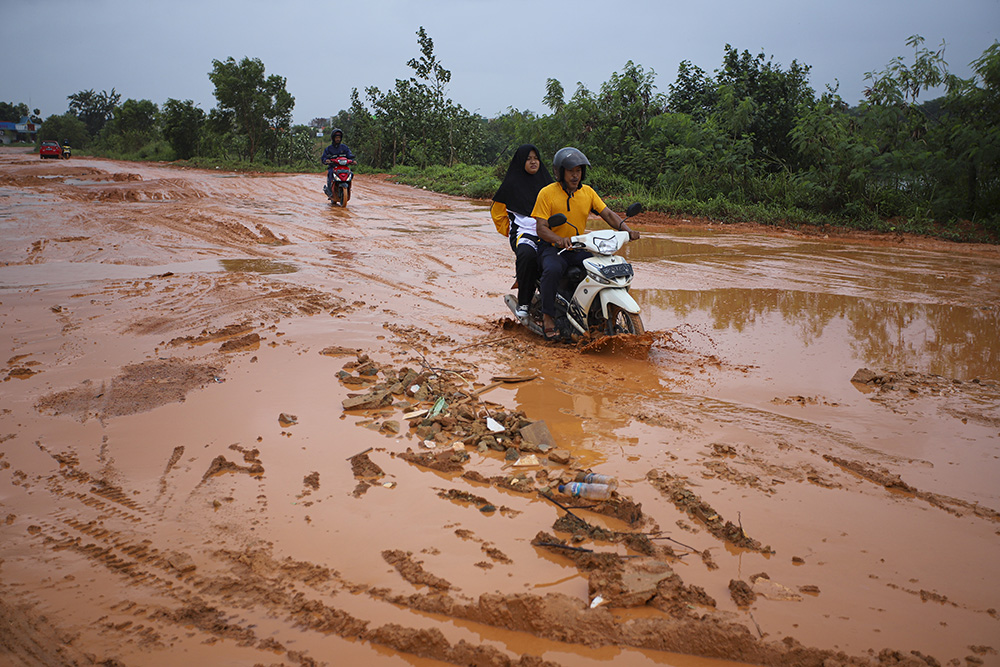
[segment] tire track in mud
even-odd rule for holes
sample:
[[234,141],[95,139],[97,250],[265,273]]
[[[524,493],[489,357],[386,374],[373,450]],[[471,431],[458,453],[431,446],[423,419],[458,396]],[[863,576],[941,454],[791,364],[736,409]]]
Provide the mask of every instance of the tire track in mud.
[[[271,618],[282,619],[290,625],[323,634],[382,645],[393,650],[456,664],[521,665],[545,665],[557,667],[557,663],[524,656],[513,662],[494,647],[475,647],[462,640],[452,645],[440,631],[407,628],[392,624],[369,628],[370,623],[323,601],[338,590],[360,590],[340,580],[338,575],[321,566],[291,561],[278,562],[262,551],[236,552],[221,550],[212,555],[217,561],[230,563],[229,572],[208,577],[198,576],[188,558],[162,551],[150,545],[148,538],[136,543],[92,520],[85,523],[73,518],[65,518],[62,527],[43,521],[30,527],[28,531],[53,553],[69,551],[143,589],[135,593],[142,597],[154,596],[161,602],[149,602],[139,614],[154,627],[138,626],[134,632],[142,631],[141,643],[153,641],[162,646],[175,643],[191,625],[212,641],[219,639],[234,640],[237,644],[285,654],[286,658],[304,665],[327,664],[304,653],[292,651],[271,639],[259,637],[254,630],[258,622],[241,614],[249,610],[259,615],[263,608]],[[128,611],[134,603],[126,599],[111,605]],[[114,628],[120,633],[131,636],[130,622]],[[335,590],[320,590],[331,585]]]
[[[270,547],[235,550],[220,549],[199,556],[205,571],[223,569],[205,576],[192,558],[175,546],[158,545],[155,528],[144,530],[151,518],[147,508],[129,498],[126,492],[79,469],[74,454],[52,453],[40,445],[60,466],[59,472],[40,481],[53,498],[78,502],[78,507],[61,509],[49,519],[33,520],[27,528],[28,535],[51,554],[71,553],[122,580],[124,588],[117,595],[149,600],[140,607],[126,597],[109,605],[99,624],[99,631],[117,642],[163,649],[182,641],[192,626],[208,641],[227,640],[265,652],[276,652],[297,665],[327,664],[305,651],[295,651],[272,639],[257,636],[255,616],[263,614],[317,634],[380,645],[399,652],[456,664],[513,665],[558,667],[557,663],[526,656],[513,659],[493,647],[476,647],[462,640],[452,643],[439,630],[408,628],[392,623],[377,627],[329,603],[338,591],[365,592],[368,587],[351,584],[327,567],[286,559],[280,562],[270,555]],[[226,471],[209,469],[192,494]],[[184,448],[174,449],[160,482],[180,459]],[[133,620],[113,620],[112,616],[142,618],[137,626]],[[39,487],[25,480],[26,487]]]

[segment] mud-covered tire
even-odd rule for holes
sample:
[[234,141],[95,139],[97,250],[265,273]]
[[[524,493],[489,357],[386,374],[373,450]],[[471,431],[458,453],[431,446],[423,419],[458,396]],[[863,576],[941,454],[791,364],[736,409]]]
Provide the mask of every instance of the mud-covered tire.
[[610,304],[608,307],[608,316],[606,326],[606,331],[607,335],[613,335],[626,333],[638,335],[644,333],[644,326],[639,315],[623,310],[618,304]]
[[339,204],[342,208],[346,208],[348,200],[347,188],[340,187],[342,188],[338,188],[339,198]]

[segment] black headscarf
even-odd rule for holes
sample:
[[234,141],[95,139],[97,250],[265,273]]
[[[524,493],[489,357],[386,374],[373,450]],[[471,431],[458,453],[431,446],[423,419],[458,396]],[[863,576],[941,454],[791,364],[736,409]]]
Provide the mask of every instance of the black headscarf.
[[[530,144],[523,144],[517,148],[501,185],[492,200],[505,204],[507,209],[525,216],[530,216],[533,209],[538,192],[553,181],[541,159],[541,154],[535,146]],[[540,164],[539,170],[533,175],[527,173],[524,168],[530,151],[534,151],[539,158]]]

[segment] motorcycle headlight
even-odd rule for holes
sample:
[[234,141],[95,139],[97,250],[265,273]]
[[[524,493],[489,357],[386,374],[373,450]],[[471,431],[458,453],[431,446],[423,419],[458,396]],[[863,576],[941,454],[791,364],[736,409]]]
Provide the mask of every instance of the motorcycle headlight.
[[603,254],[608,255],[614,254],[619,248],[618,240],[614,237],[607,238],[603,237],[595,237],[591,240],[593,244],[598,251]]

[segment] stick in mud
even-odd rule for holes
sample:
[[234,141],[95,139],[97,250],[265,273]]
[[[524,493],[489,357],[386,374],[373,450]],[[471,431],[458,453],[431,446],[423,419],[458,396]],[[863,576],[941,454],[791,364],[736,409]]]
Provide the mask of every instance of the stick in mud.
[[693,552],[697,554],[702,553],[697,549],[695,548],[680,542],[671,537],[667,536],[658,536],[656,537],[649,537],[650,540],[668,540],[673,542],[685,548],[689,549]]
[[478,346],[485,345],[506,340],[513,338],[513,336],[503,336],[505,337],[496,338],[478,342],[455,348],[451,351],[452,353],[463,350]]
[[586,548],[578,547],[567,545],[563,545],[555,543],[536,543],[535,546],[556,548],[575,551],[580,552],[590,553],[594,553],[594,550]]
[[[569,508],[563,505],[557,501],[548,494],[540,492],[539,491],[538,495],[548,500],[557,506],[562,509],[571,516],[584,523],[588,523],[582,519],[578,516],[573,513]],[[586,507],[582,508],[586,510]]]
[[368,448],[354,455],[350,456],[345,459],[349,461],[354,458],[360,456],[364,455],[374,450],[373,449],[372,447],[368,447]]

